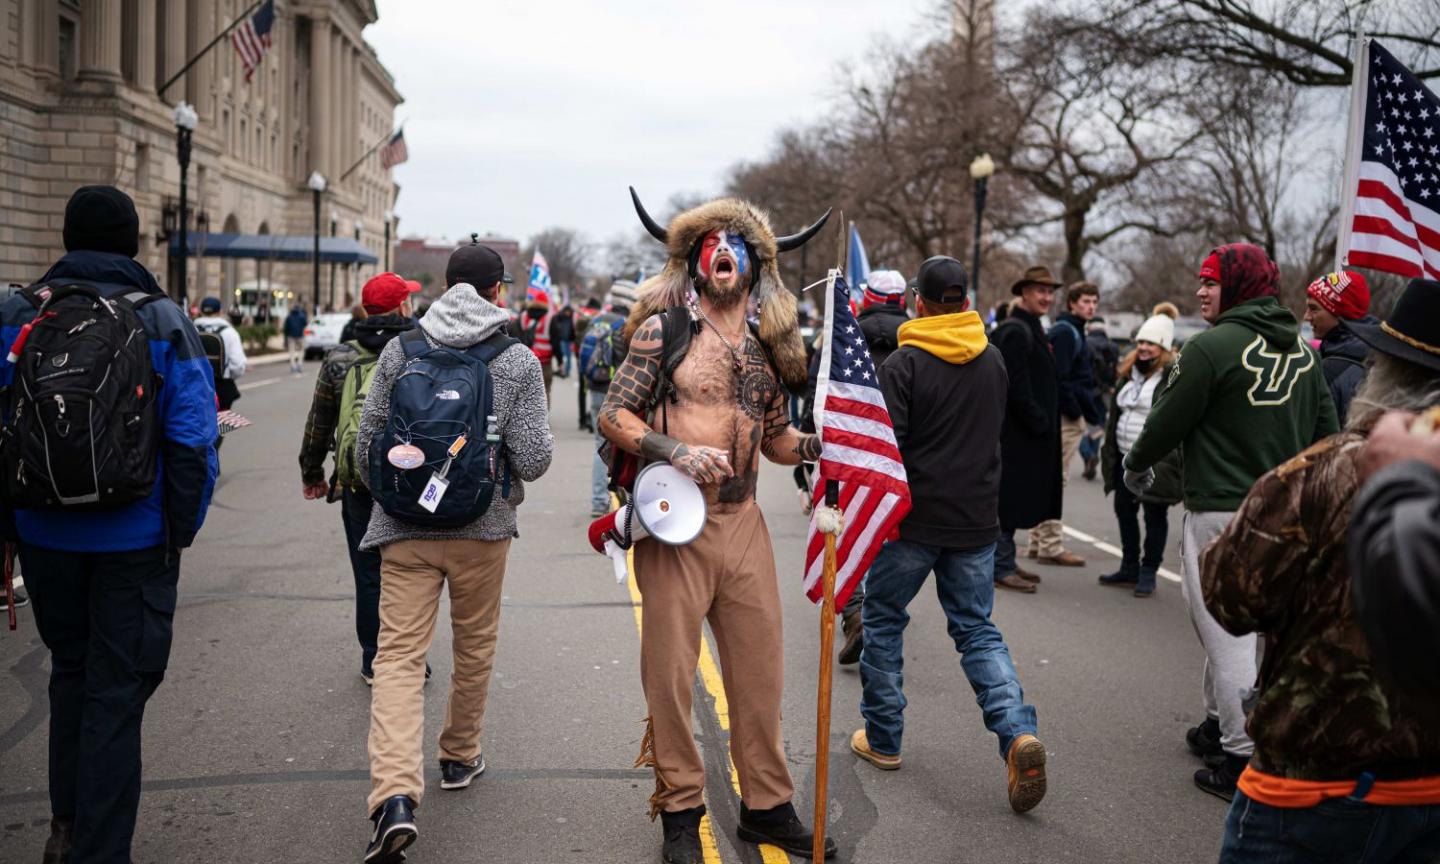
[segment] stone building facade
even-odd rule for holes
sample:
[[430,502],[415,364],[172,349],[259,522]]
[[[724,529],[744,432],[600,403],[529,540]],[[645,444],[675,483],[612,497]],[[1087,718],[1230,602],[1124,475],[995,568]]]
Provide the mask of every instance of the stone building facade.
[[[250,9],[253,0],[0,0],[0,283],[30,283],[63,253],[61,234],[65,201],[81,185],[108,182],[132,194],[139,210],[142,242],[139,258],[173,295],[178,274],[161,233],[165,214],[177,212],[180,177],[173,109],[181,99],[194,105],[199,116],[189,174],[189,232],[313,235],[313,199],[305,180],[317,170],[330,182],[322,202],[322,234],[329,234],[332,213],[340,237],[355,237],[383,263],[385,228],[398,189],[374,152],[341,182],[340,175],[391,133],[401,94],[361,32],[378,18],[373,0],[277,0],[271,48],[248,82],[239,55],[226,37],[162,93],[159,89],[231,22]],[[310,298],[311,263],[190,258],[189,297],[220,295],[230,302],[241,283],[261,278],[285,287],[298,298]],[[342,306],[359,279],[381,266],[343,267],[339,280],[322,271],[322,305]]]

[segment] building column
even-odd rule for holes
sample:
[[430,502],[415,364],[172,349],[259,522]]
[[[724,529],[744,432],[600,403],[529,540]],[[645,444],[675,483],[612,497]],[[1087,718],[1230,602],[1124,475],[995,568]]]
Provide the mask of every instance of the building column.
[[[186,54],[187,40],[187,16],[185,0],[163,0],[163,10],[160,22],[161,29],[160,62],[159,78],[161,83],[168,80],[183,67],[188,58]],[[176,81],[163,96],[168,102],[177,103],[185,97],[184,83]]]
[[348,166],[344,161],[344,143],[345,131],[342,126],[344,114],[344,81],[341,72],[341,57],[344,46],[344,38],[338,27],[331,29],[330,69],[330,92],[336,103],[330,119],[335,126],[330,135],[329,140],[331,147],[330,159],[335,176],[333,179],[338,182],[339,176]]
[[[212,120],[214,101],[212,91],[215,78],[215,65],[222,55],[221,51],[230,46],[217,45],[207,56],[197,63],[187,75],[186,87],[188,101],[195,107],[202,120]],[[216,7],[215,0],[200,0],[189,7],[191,12],[187,38],[187,59],[194,56],[214,38],[217,29],[215,23]]]
[[330,128],[331,116],[330,107],[332,74],[330,25],[328,20],[312,19],[311,26],[310,113],[309,136],[310,170],[318,170],[330,183],[334,182],[330,143]]
[[131,85],[143,92],[153,92],[157,85],[156,76],[156,0],[129,0],[126,10],[125,33],[125,42],[131,53],[127,71]]
[[78,75],[86,79],[119,81],[123,79],[121,62],[122,0],[82,0],[82,10]]

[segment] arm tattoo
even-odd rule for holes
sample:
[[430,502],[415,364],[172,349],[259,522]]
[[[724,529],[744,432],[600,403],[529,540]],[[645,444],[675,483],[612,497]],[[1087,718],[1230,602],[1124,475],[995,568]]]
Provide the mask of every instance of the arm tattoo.
[[816,461],[820,458],[822,451],[822,443],[819,436],[815,434],[806,434],[799,437],[794,447],[793,452],[801,457],[803,461]]
[[666,462],[673,463],[689,454],[689,448],[676,440],[653,430],[647,430],[635,443],[640,456],[649,461]]
[[622,442],[614,437],[619,430],[623,413],[630,415],[647,425],[647,414],[656,397],[660,379],[663,350],[663,335],[662,326],[658,318],[652,318],[644,323],[633,336],[629,352],[608,388],[599,416],[602,427],[618,444]]

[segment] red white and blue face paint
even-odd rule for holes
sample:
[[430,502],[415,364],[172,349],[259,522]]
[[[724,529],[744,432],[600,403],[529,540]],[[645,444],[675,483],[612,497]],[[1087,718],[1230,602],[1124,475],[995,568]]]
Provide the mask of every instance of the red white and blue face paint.
[[728,256],[734,263],[734,268],[737,276],[745,276],[748,271],[748,256],[743,237],[739,234],[721,229],[716,229],[703,237],[697,268],[697,275],[703,279],[711,279],[717,267],[724,269],[721,263]]

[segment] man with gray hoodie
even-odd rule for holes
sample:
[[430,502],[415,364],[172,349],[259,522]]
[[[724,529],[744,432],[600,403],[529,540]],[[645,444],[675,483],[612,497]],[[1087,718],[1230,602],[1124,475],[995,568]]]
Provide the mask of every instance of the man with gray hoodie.
[[[395,864],[418,835],[412,812],[423,796],[422,749],[425,665],[443,589],[448,584],[453,632],[454,664],[448,708],[439,741],[441,789],[463,789],[486,768],[481,752],[482,721],[494,656],[506,558],[511,539],[518,536],[516,510],[524,496],[523,481],[534,481],[548,469],[554,449],[542,372],[537,356],[516,340],[488,362],[501,449],[511,479],[507,485],[496,482],[492,503],[478,520],[458,528],[423,526],[396,519],[376,504],[361,550],[378,549],[382,560],[379,649],[375,659],[369,742],[372,787],[366,810],[375,825],[364,859],[365,864]],[[448,291],[429,308],[417,327],[431,346],[465,351],[496,334],[509,321],[506,311],[495,304],[506,275],[498,253],[474,242],[455,251],[447,268]],[[357,459],[366,464],[372,441],[384,437],[394,384],[408,361],[398,338],[382,350],[364,408],[357,437]]]

